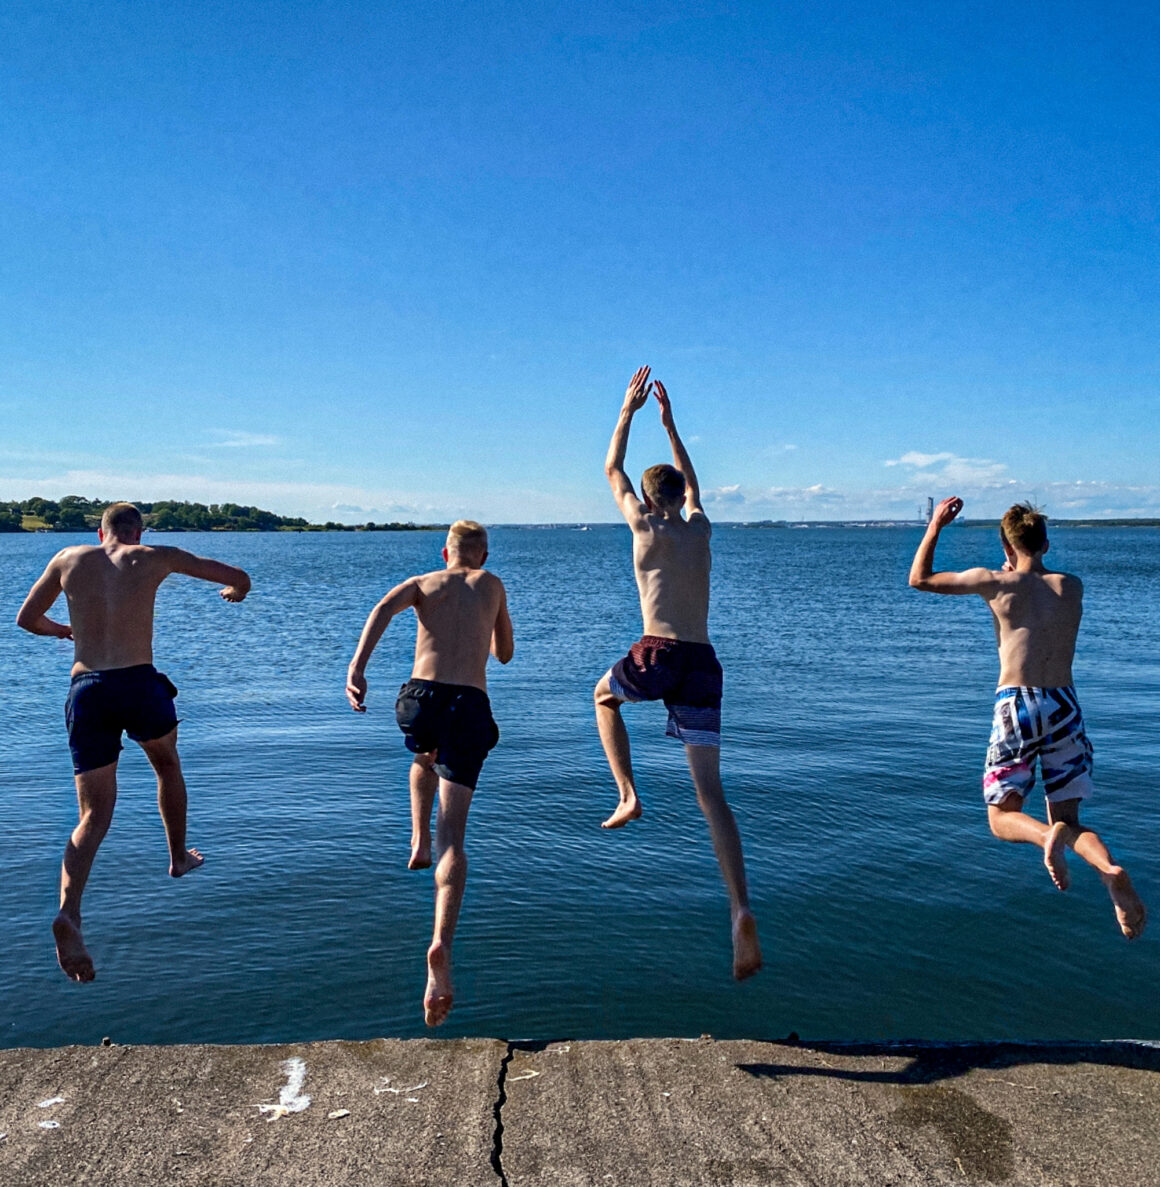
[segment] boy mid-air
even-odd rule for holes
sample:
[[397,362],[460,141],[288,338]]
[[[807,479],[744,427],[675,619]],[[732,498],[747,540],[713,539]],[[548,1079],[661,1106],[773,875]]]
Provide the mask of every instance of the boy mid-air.
[[[697,477],[676,429],[668,394],[661,382],[649,383],[650,367],[641,367],[631,378],[604,467],[617,503],[633,534],[633,560],[643,619],[643,638],[597,682],[595,697],[598,730],[619,794],[619,805],[602,827],[614,830],[641,816],[642,810],[633,775],[628,734],[621,715],[621,704],[662,699],[668,710],[667,734],[683,742],[700,809],[705,815],[732,906],[733,975],[740,980],[759,971],[762,961],[755,920],[749,906],[740,836],[720,781],[720,717],[723,672],[708,637],[711,526],[701,506]],[[645,404],[654,389],[676,465],[656,465],[644,472],[641,501],[623,467],[633,415]]]
[[[1072,663],[1082,611],[1082,582],[1074,575],[1048,570],[1042,560],[1049,547],[1044,516],[1027,504],[1013,505],[1001,519],[1000,538],[1007,560],[1001,570],[974,568],[959,572],[933,572],[934,556],[940,531],[962,511],[962,500],[951,496],[938,504],[911,566],[909,584],[915,589],[944,594],[979,594],[987,604],[994,618],[1000,665],[992,729],[982,784],[992,833],[1002,840],[1034,844],[1043,851],[1045,865],[1056,887],[1065,891],[1070,883],[1065,851],[1069,847],[1097,871],[1111,896],[1119,926],[1128,940],[1138,937],[1144,930],[1147,915],[1126,871],[1114,862],[1099,835],[1079,823],[1079,803],[1092,795],[1092,753],[1072,683]],[[1033,784],[1036,759],[1040,763],[1047,806],[1047,824],[1022,811]]]
[[503,581],[482,568],[488,556],[488,533],[479,523],[461,520],[451,525],[443,552],[446,568],[409,578],[388,592],[368,616],[348,671],[346,695],[354,711],[365,712],[366,665],[391,620],[407,608],[414,609],[418,624],[412,679],[402,686],[396,702],[396,718],[407,748],[415,755],[409,772],[412,831],[410,870],[432,865],[430,818],[437,792],[434,934],[427,956],[428,978],[424,1000],[425,1022],[432,1027],[444,1022],[452,1006],[451,949],[466,882],[465,830],[471,801],[485,758],[500,738],[486,690],[486,667],[489,653],[507,665],[515,648]]
[[[168,841],[171,877],[179,877],[204,863],[199,850],[186,848],[187,793],[177,749],[177,721],[173,701],[178,689],[153,667],[152,639],[155,597],[160,584],[174,572],[224,585],[220,595],[228,602],[242,602],[250,588],[250,577],[241,569],[174,548],[142,546],[143,518],[136,507],[128,503],[113,503],[103,512],[98,546],[69,546],[55,555],[29,593],[16,619],[18,625],[33,634],[74,640],[74,658],[65,714],[79,806],[79,822],[67,845],[62,866],[60,909],[53,926],[58,962],[70,980],[92,982],[96,970],[82,938],[81,900],[96,853],[110,826],[117,796],[116,772],[123,730],[141,746],[157,776],[159,808]],[[45,616],[63,590],[68,602],[70,624],[57,623]]]

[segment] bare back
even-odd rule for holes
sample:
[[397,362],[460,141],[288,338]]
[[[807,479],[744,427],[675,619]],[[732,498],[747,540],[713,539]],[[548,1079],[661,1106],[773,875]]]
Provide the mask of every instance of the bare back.
[[1077,635],[1082,613],[1082,582],[1074,575],[1043,570],[1021,571],[1017,569],[992,573],[994,584],[983,596],[992,612],[1000,661],[999,686],[1065,687],[1073,684],[1072,667]]
[[61,586],[66,596],[75,644],[73,674],[153,663],[152,642],[155,596],[159,585],[172,570],[161,550],[142,545],[118,543],[112,546],[79,546],[67,549],[58,556]]
[[486,691],[486,668],[494,631],[506,602],[502,583],[498,577],[480,568],[453,567],[432,572],[410,579],[415,588],[414,608],[418,623],[412,678],[471,686]]
[[711,563],[710,541],[711,527],[703,513],[695,513],[686,521],[678,515],[668,516],[649,511],[632,521],[634,571],[640,597],[644,634],[702,643],[708,643],[709,582]]

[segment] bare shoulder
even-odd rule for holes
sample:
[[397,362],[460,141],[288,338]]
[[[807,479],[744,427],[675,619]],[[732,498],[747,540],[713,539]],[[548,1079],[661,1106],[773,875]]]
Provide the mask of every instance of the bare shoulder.
[[712,531],[712,524],[703,510],[696,510],[689,515],[686,522],[691,529],[704,535],[711,535]]
[[1065,597],[1076,598],[1082,597],[1084,587],[1081,579],[1073,574],[1062,572],[1054,572],[1049,575],[1055,579],[1060,594]]

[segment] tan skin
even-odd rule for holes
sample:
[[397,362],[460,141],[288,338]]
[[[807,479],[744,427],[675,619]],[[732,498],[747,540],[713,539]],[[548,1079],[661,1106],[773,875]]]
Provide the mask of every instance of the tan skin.
[[[702,506],[696,473],[675,425],[670,397],[661,381],[650,382],[650,367],[640,367],[630,380],[607,456],[604,470],[614,497],[633,534],[633,560],[645,634],[699,643],[709,643],[708,624],[711,526]],[[714,849],[731,901],[734,977],[742,980],[761,969],[761,954],[755,921],[749,906],[741,840],[720,780],[719,751],[716,747],[686,746],[686,756],[699,804],[709,826]],[[684,499],[662,507],[638,496],[623,466],[633,417],[652,395],[656,398],[676,469],[685,477]],[[615,830],[640,817],[643,811],[635,784],[628,735],[620,711],[622,702],[612,693],[607,673],[595,687],[597,727],[618,791],[619,805],[601,827]]]
[[[1022,552],[999,532],[1006,559],[1001,569],[974,568],[959,572],[934,571],[934,556],[941,530],[962,511],[962,500],[952,496],[938,503],[911,565],[909,585],[922,591],[952,595],[980,595],[992,613],[1000,663],[998,687],[1020,686],[1054,688],[1072,686],[1072,664],[1082,612],[1083,587],[1079,577],[1047,569],[1043,559],[1050,545],[1035,553]],[[1043,851],[1045,865],[1056,887],[1065,891],[1071,882],[1065,854],[1068,847],[1097,870],[1110,895],[1122,933],[1131,940],[1141,935],[1146,923],[1146,911],[1124,869],[1114,862],[1102,839],[1079,821],[1079,799],[1048,802],[1046,824],[1024,813],[1022,797],[1012,792],[999,803],[987,805],[992,834],[1006,841],[1034,844]]]
[[[414,610],[418,624],[412,678],[473,687],[486,692],[486,668],[489,655],[506,665],[514,654],[514,638],[503,581],[483,569],[488,551],[450,537],[443,552],[446,568],[410,578],[392,589],[375,607],[366,621],[347,674],[346,696],[354,712],[366,712],[366,665],[392,619],[409,608]],[[426,1024],[435,1027],[447,1018],[453,1003],[450,954],[466,882],[465,830],[473,789],[435,775],[436,752],[414,756],[410,774],[412,829],[410,869],[428,868],[432,863],[431,814],[438,793],[435,839],[436,867],[436,896],[433,938],[427,954],[428,978],[423,1004]]]
[[[142,546],[140,530],[118,533],[98,530],[99,546],[70,546],[54,556],[27,596],[15,621],[32,634],[74,640],[73,674],[151,664],[154,605],[157,588],[174,572],[224,585],[220,595],[228,602],[242,602],[251,586],[244,570],[174,548]],[[95,968],[82,936],[81,901],[94,858],[111,822],[117,794],[116,762],[75,776],[80,820],[66,848],[61,875],[61,906],[53,925],[59,965],[71,980],[85,982],[95,978]],[[159,806],[170,854],[170,875],[178,878],[204,863],[200,851],[186,847],[186,789],[178,755],[176,728],[167,735],[141,744],[157,776]],[[47,614],[63,591],[70,611],[68,625],[51,619]]]

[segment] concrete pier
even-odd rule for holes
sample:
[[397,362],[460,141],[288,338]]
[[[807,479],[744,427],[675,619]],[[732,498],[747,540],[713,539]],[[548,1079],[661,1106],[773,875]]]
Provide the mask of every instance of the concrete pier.
[[1160,1049],[1143,1044],[1018,1045],[778,1043],[700,1040],[516,1043],[493,1040],[388,1040],[259,1046],[99,1047],[0,1051],[0,1183],[5,1187],[202,1184],[218,1187],[413,1184],[425,1187],[570,1187],[574,1185],[919,1185],[980,1183],[1152,1187],[1160,1181]]

